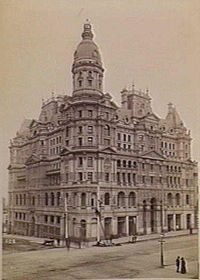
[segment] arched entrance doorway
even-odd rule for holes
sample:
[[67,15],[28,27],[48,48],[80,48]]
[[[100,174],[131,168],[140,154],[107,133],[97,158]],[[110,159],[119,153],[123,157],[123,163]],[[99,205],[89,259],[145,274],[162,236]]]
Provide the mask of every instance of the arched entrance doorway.
[[30,230],[30,236],[34,236],[35,232],[35,218],[34,215],[31,219]]
[[147,220],[146,222],[147,216],[147,207],[146,200],[144,200],[143,203],[143,233],[146,234],[147,234]]
[[151,200],[151,232],[154,233],[157,231],[156,224],[157,226],[156,220],[157,216],[156,218],[156,200],[157,199],[153,198]]
[[86,238],[86,221],[85,220],[81,220],[80,227],[80,237],[84,239]]

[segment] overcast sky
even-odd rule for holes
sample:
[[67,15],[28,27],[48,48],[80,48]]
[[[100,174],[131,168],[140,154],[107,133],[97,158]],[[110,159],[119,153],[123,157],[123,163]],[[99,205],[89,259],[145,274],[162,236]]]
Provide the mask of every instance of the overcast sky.
[[83,1],[53,0],[8,0],[0,2],[0,54],[1,58],[0,75],[0,94],[1,140],[0,144],[1,160],[1,187],[6,194],[7,184],[7,167],[9,163],[9,139],[14,137],[24,118],[38,118],[41,106],[42,98],[49,98],[53,90],[56,94],[66,94],[71,95],[72,83],[71,68],[73,60],[73,54],[77,45],[80,41],[83,23],[89,18],[95,34],[94,40],[99,45],[105,70],[104,85],[104,91],[112,94],[114,100],[120,105],[120,90],[126,86],[131,86],[133,79],[137,89],[149,88],[152,99],[153,110],[159,117],[164,117],[167,112],[167,105],[170,101],[175,104],[185,125],[191,130],[193,141],[192,155],[194,160],[199,160],[200,130],[199,120],[200,114],[200,96],[199,92],[200,66],[200,5],[198,0],[120,0],[87,0]]

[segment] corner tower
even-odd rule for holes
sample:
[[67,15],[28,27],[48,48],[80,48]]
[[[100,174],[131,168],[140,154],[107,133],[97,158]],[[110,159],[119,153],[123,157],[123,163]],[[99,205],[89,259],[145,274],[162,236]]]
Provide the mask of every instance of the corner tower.
[[97,95],[101,95],[103,87],[103,74],[104,70],[102,66],[101,58],[98,47],[93,40],[93,35],[91,25],[88,21],[84,25],[82,36],[82,40],[79,44],[74,54],[74,61],[72,66],[73,82],[73,95],[79,95],[85,93]]

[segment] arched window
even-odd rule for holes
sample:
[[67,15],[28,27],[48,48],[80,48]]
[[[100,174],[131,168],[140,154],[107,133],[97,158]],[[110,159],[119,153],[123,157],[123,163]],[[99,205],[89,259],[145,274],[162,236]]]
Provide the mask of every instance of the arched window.
[[109,136],[110,136],[110,127],[107,125],[105,125],[104,130],[104,135]]
[[126,167],[126,160],[123,160],[123,167]]
[[122,207],[125,206],[125,196],[124,192],[119,192],[118,197],[118,206]]
[[16,205],[18,205],[18,195],[16,195]]
[[121,167],[121,161],[119,160],[117,160],[117,167]]
[[45,205],[48,206],[48,193],[45,193]]
[[51,193],[51,205],[54,206],[55,202],[55,198],[54,193]]
[[57,192],[57,206],[61,205],[60,204],[60,200],[61,196],[60,198],[60,192]]
[[190,203],[190,197],[187,193],[186,198],[186,204],[189,205]]
[[110,194],[109,193],[105,193],[104,200],[104,204],[106,205],[110,205]]
[[175,197],[177,207],[178,206],[180,205],[180,194],[178,192]]
[[136,196],[135,192],[130,192],[129,197],[129,207],[134,206],[136,206]]
[[81,206],[86,206],[86,195],[87,194],[83,193],[81,195]]
[[94,207],[95,206],[97,201],[97,197],[96,193],[92,193],[91,198],[91,206]]
[[128,161],[128,167],[131,168],[131,161]]
[[134,161],[133,163],[133,167],[136,168],[137,168],[137,162]]
[[172,206],[173,205],[172,194],[170,193],[168,193],[167,198],[167,202],[169,206]]

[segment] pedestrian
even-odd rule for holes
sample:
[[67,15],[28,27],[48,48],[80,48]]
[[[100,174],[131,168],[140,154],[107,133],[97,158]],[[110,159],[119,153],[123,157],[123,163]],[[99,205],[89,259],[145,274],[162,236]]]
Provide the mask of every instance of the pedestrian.
[[184,258],[182,256],[180,264],[180,270],[182,274],[185,274],[186,272],[186,262]]
[[180,272],[180,257],[179,255],[176,259],[176,272]]

